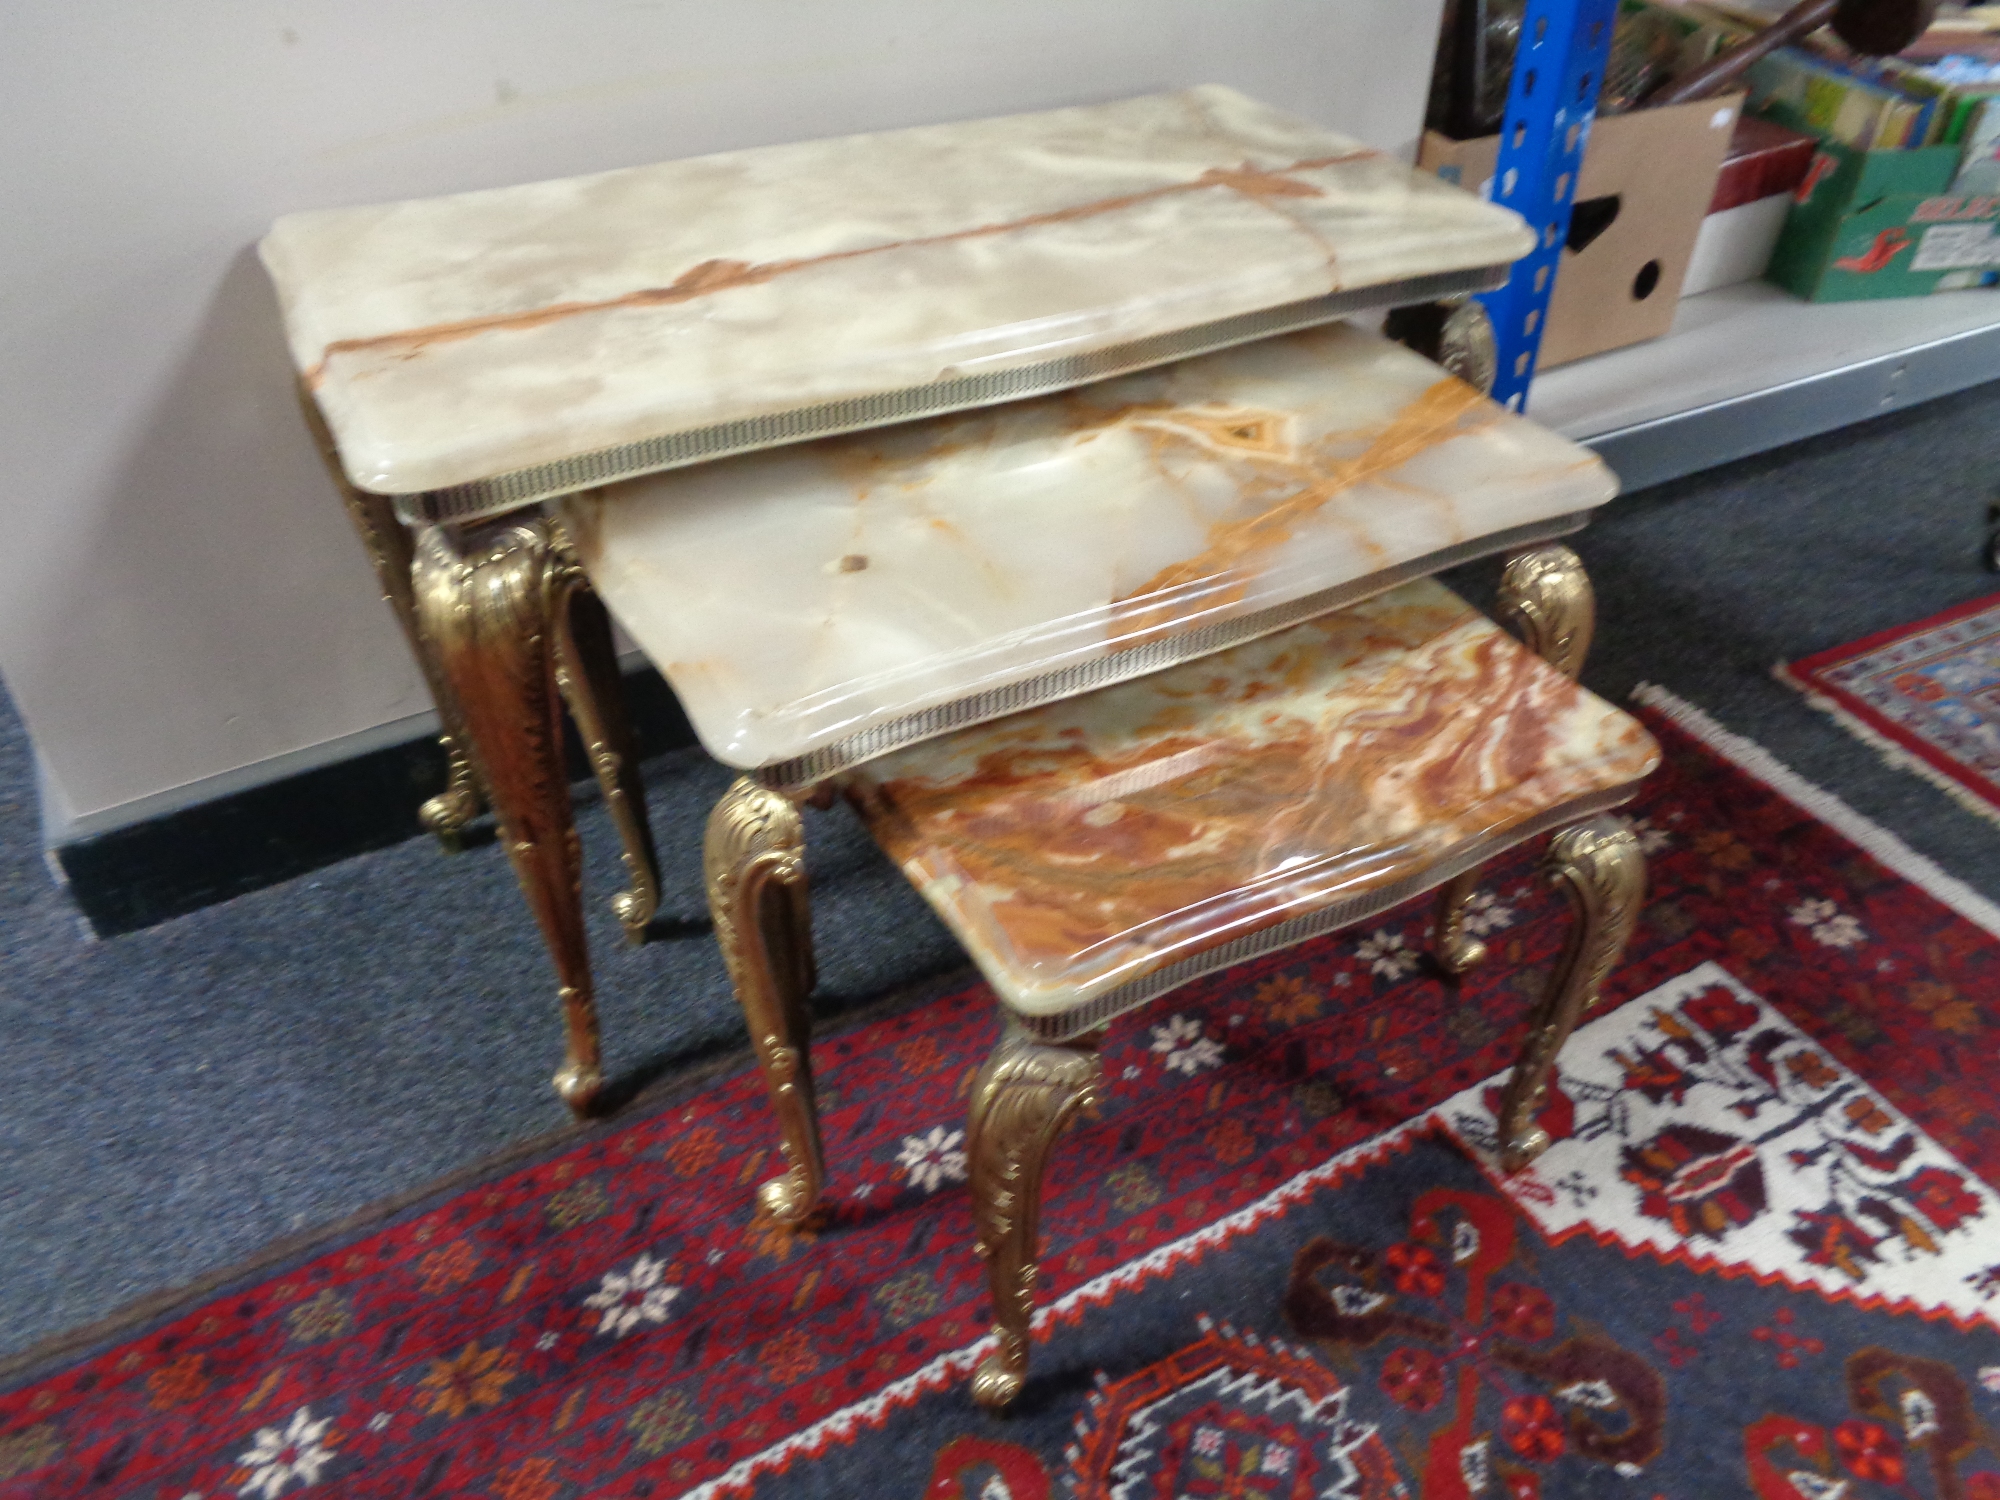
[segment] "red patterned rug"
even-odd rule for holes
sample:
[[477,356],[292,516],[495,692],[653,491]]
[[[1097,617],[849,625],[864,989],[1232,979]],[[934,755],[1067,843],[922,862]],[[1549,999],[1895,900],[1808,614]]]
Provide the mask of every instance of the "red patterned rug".
[[20,1376],[0,1394],[0,1496],[279,1500],[283,1497],[963,1496],[1506,1497],[2000,1497],[2000,912],[1714,726],[1654,694],[1667,761],[1632,812],[1651,859],[1653,895],[1604,1005],[1569,1044],[1545,1119],[1558,1141],[1530,1173],[1499,1181],[1482,1167],[1494,1089],[1564,923],[1524,857],[1496,871],[1476,920],[1495,957],[1458,987],[1423,962],[1424,906],[1192,985],[1112,1031],[1103,1104],[1059,1145],[1046,1211],[1042,1313],[1031,1384],[1008,1419],[978,1414],[962,1389],[987,1333],[983,1275],[970,1251],[961,1128],[969,1079],[995,1034],[990,1002],[976,985],[832,1038],[818,1050],[833,1188],[825,1222],[788,1234],[749,1212],[772,1135],[758,1080],[748,1073],[176,1306],[61,1364]]
[[1777,675],[1897,763],[1926,777],[1981,815],[2000,820],[2000,594],[1973,601],[1913,623],[1779,666]]

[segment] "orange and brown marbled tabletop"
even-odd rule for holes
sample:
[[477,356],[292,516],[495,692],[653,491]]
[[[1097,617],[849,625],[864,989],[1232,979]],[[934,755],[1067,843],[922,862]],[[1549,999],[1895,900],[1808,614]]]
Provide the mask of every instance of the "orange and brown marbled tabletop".
[[878,839],[955,932],[1008,1005],[1031,1016],[1061,1015],[1174,962],[1271,926],[1437,870],[1468,850],[1494,847],[1571,805],[1588,812],[1642,779],[1657,765],[1657,747],[1638,722],[1575,685],[1434,581],[1421,581],[1220,654],[1086,696],[1001,719],[876,760],[847,777],[848,794]]

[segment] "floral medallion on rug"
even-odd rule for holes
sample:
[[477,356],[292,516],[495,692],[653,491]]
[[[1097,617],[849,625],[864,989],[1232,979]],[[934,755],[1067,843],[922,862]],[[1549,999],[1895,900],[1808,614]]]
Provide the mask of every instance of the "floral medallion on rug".
[[726,1495],[1032,1500],[1054,1497],[1557,1497],[2000,1500],[2000,915],[1835,807],[1875,855],[1655,712],[1667,761],[1630,812],[1651,862],[1651,895],[1627,958],[1566,1050],[1543,1119],[1556,1143],[1529,1172],[1500,1178],[1487,1165],[1498,1086],[1566,919],[1527,856],[1494,869],[1475,922],[1494,954],[1461,984],[1446,983],[1423,960],[1426,904],[1189,985],[1111,1031],[1102,1100],[1058,1145],[1043,1215],[1041,1310],[1028,1390],[1004,1419],[974,1409],[963,1383],[986,1346],[986,1288],[970,1243],[962,1128],[969,1083],[996,1034],[991,1001],[977,985],[830,1038],[816,1050],[832,1184],[823,1218],[789,1234],[750,1211],[775,1132],[751,1072],[177,1307],[0,1391],[0,1496],[193,1500],[445,1496],[524,1500]]
[[1777,674],[1870,743],[1897,753],[1896,760],[1950,790],[1975,810],[2000,820],[2000,594],[1780,666]]

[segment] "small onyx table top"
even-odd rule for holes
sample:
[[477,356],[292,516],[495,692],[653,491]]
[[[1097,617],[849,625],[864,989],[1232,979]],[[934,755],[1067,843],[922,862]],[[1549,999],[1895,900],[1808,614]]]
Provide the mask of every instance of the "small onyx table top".
[[1153,996],[1196,973],[1245,956],[1227,946],[1317,914],[1323,931],[1385,908],[1540,830],[1569,823],[1628,798],[1658,761],[1657,746],[1638,722],[1578,687],[1434,581],[1422,580],[1233,650],[1094,694],[1039,708],[905,750],[850,773],[849,795],[880,842],[958,936],[1006,1004],[1028,1017],[1061,1018],[1072,1033]]
[[1467,558],[1568,532],[1616,491],[1613,476],[1592,453],[1509,413],[1415,354],[1372,334],[1339,325],[1264,341],[1043,398],[678,470],[572,499],[565,512],[595,589],[673,686],[709,752],[778,785],[799,784],[927,736],[1194,658]]
[[428,200],[293,214],[279,220],[260,248],[278,290],[292,352],[357,488],[412,498],[407,519],[470,517],[681,463],[1048,391],[1374,307],[1498,284],[1533,239],[1518,217],[1380,154],[1220,86],[1103,105],[765,148]]

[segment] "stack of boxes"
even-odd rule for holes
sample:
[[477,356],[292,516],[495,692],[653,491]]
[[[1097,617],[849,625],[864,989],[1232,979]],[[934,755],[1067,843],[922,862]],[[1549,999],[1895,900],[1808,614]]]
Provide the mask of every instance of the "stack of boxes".
[[[1762,277],[1814,302],[1907,296],[2000,283],[2000,33],[1938,26],[1896,58],[1854,56],[1827,30],[1759,61],[1747,75],[1748,95],[1654,109],[1643,102],[1665,78],[1685,72],[1751,35],[1784,5],[1750,0],[1624,0],[1616,43],[1577,189],[1572,231],[1551,302],[1538,364],[1545,368],[1661,335],[1670,329],[1679,297]],[[1498,137],[1458,140],[1434,128],[1424,136],[1419,163],[1451,181],[1485,192],[1498,152]],[[1433,125],[1457,118],[1440,106],[1443,70],[1433,98]]]
[[1979,34],[1933,33],[1901,57],[1862,60],[1829,41],[1782,50],[1759,62],[1750,74],[1751,107],[1762,117],[1810,132],[1819,143],[1771,260],[1770,279],[1817,302],[1907,296],[2000,282],[2000,39]]

